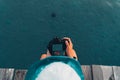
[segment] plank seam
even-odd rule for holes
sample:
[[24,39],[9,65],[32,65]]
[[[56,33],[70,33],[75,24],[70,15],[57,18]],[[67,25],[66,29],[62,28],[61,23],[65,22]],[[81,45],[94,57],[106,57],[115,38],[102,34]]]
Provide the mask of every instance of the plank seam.
[[93,80],[93,69],[92,65],[90,65],[91,71],[91,79]]
[[14,80],[15,74],[16,69],[14,69],[13,76],[12,80]]
[[112,74],[113,72],[112,76],[113,74],[113,79],[111,75],[112,80],[115,80],[115,78],[113,66],[112,67]]

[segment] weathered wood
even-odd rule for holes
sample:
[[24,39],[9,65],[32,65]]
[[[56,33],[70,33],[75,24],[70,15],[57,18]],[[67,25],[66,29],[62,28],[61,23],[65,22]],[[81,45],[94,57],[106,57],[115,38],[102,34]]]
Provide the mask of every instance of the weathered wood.
[[[86,65],[82,65],[81,67],[84,75],[85,76],[85,80],[120,80],[120,67],[114,66],[109,66],[95,65],[90,66]],[[12,80],[14,72],[14,69],[2,69],[4,68],[0,69],[0,80]],[[22,70],[16,70],[15,73],[14,80],[24,80],[27,70],[20,69]]]
[[114,66],[113,67],[113,68],[115,80],[120,80],[120,67]]
[[114,76],[112,66],[107,66],[97,65],[93,65],[92,68],[93,76],[93,80],[114,80]]
[[14,69],[0,69],[0,80],[12,80],[14,72]]
[[91,70],[91,66],[83,65],[81,66],[85,79],[83,80],[92,80],[92,75]]
[[24,80],[27,70],[26,70],[20,69],[22,70],[17,70],[15,71],[15,75],[14,80]]

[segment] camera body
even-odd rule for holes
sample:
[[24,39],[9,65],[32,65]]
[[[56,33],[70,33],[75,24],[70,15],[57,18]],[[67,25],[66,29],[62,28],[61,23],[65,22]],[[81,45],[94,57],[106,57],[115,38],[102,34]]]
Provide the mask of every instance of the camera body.
[[65,42],[66,40],[56,37],[57,38],[53,38],[49,43],[47,47],[49,51],[52,56],[65,56],[66,45]]

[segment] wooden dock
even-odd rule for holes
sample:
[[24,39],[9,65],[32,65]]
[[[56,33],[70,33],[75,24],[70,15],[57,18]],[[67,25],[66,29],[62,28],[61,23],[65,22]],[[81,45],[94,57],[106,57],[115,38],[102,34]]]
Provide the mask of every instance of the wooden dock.
[[[84,74],[85,78],[85,80],[120,80],[120,67],[116,66],[111,66],[97,65],[87,66],[89,65],[82,65],[82,70]],[[21,69],[6,68],[6,69],[1,68],[0,71],[0,80],[24,80],[26,72],[27,72],[27,70]]]

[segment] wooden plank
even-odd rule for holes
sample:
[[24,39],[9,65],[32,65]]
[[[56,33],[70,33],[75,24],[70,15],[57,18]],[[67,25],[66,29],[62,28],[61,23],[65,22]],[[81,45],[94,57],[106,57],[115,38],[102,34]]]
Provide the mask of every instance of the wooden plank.
[[120,80],[120,67],[114,66],[113,67],[113,68],[115,80]]
[[93,80],[114,80],[114,77],[113,70],[112,66],[107,66],[97,65],[93,65],[92,68],[93,76]]
[[25,78],[25,77],[27,70],[26,70],[20,69],[22,70],[17,70],[15,71],[15,75],[14,80],[24,80]]
[[91,66],[86,65],[82,65],[81,67],[85,78],[84,80],[92,80],[92,75],[91,70]]
[[1,68],[0,71],[0,80],[12,80],[14,72],[14,69],[5,69]]

